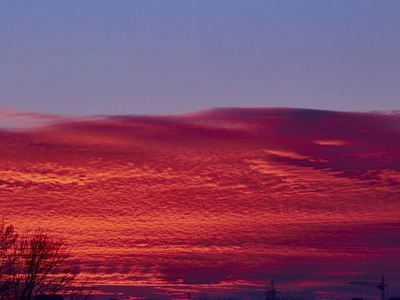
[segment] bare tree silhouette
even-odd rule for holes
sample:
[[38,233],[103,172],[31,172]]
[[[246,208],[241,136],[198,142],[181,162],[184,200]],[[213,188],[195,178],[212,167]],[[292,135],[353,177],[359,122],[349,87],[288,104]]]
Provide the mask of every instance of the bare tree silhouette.
[[11,225],[6,226],[3,220],[0,223],[0,299],[6,298],[9,295],[11,287],[11,283],[8,279],[8,274],[12,273],[13,262],[11,252],[16,242],[18,236],[15,232],[13,226]]
[[69,249],[63,239],[49,234],[41,229],[19,236],[16,234],[12,225],[6,226],[1,221],[0,228],[0,299],[27,300],[35,299],[41,295],[69,295],[69,298],[88,298],[88,295],[83,288],[77,288],[72,284],[77,274],[73,273],[68,266],[68,260],[70,257]]

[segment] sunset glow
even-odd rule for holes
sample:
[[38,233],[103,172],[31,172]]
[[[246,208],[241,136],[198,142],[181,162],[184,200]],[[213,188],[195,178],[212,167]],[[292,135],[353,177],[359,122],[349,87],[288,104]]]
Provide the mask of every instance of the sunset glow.
[[[375,281],[382,274],[386,275],[395,293],[400,281],[398,270],[400,263],[400,119],[399,114],[347,113],[293,109],[220,109],[188,115],[141,117],[137,116],[82,118],[71,118],[33,114],[25,116],[22,125],[19,114],[2,109],[2,115],[8,117],[2,124],[0,150],[0,216],[20,230],[42,227],[66,238],[73,251],[73,263],[81,273],[81,277],[96,281],[97,293],[130,297],[179,297],[188,292],[246,296],[261,299],[269,280],[274,279],[282,290],[306,292],[320,299],[351,296],[349,282],[356,279]],[[36,124],[45,120],[46,124],[26,129],[27,122]]]

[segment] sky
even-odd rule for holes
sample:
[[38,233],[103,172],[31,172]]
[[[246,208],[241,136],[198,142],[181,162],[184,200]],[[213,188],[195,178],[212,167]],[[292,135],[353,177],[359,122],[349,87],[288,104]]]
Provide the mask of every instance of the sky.
[[154,0],[138,1],[52,1],[48,0],[26,1],[2,0],[0,4],[0,106],[16,110],[69,115],[118,115],[122,114],[155,115],[178,114],[202,110],[212,107],[282,107],[307,108],[342,111],[399,110],[400,79],[400,2],[393,0],[374,1],[370,0],[303,1],[291,0],[270,1],[266,0],[229,1],[211,0],[193,1],[181,0],[159,1]]
[[63,236],[74,245],[74,263],[83,276],[96,279],[104,299],[137,296],[165,299],[192,292],[197,296],[205,292],[260,299],[270,279],[275,279],[279,290],[308,292],[315,299],[346,299],[359,295],[369,300],[378,298],[378,294],[348,286],[351,280],[379,281],[382,274],[387,275],[393,297],[400,294],[398,271],[400,252],[399,230],[400,158],[399,130],[400,60],[400,2],[396,0],[274,0],[231,0],[55,1],[51,0],[21,1],[1,0],[0,6],[0,214],[22,232],[34,226],[48,229]]

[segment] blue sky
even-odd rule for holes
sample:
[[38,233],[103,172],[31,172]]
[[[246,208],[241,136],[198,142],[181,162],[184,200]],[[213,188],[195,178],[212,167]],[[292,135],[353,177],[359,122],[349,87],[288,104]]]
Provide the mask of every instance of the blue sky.
[[0,106],[49,113],[84,115],[103,114],[171,114],[189,112],[214,107],[292,107],[352,111],[391,110],[400,108],[400,2],[395,0],[371,1],[367,0],[305,1],[213,0],[123,1],[20,1],[2,0],[0,4]]

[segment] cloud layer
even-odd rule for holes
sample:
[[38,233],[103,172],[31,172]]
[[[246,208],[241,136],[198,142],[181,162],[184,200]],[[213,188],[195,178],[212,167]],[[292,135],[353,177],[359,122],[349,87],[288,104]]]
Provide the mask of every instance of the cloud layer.
[[[63,235],[71,242],[82,273],[101,277],[100,283],[105,285],[146,287],[159,296],[187,291],[221,291],[259,295],[268,280],[275,279],[288,289],[305,289],[320,295],[326,290],[333,294],[347,292],[340,285],[357,278],[374,279],[375,272],[393,275],[400,262],[400,243],[396,235],[400,228],[398,196],[400,192],[400,117],[398,113],[353,113],[292,109],[214,109],[189,115],[165,116],[114,116],[79,119],[31,114],[26,118],[47,121],[34,130],[1,130],[0,210],[7,221],[22,229],[41,226]],[[3,109],[2,116],[10,119],[10,113]],[[13,123],[18,113],[12,112]]]

